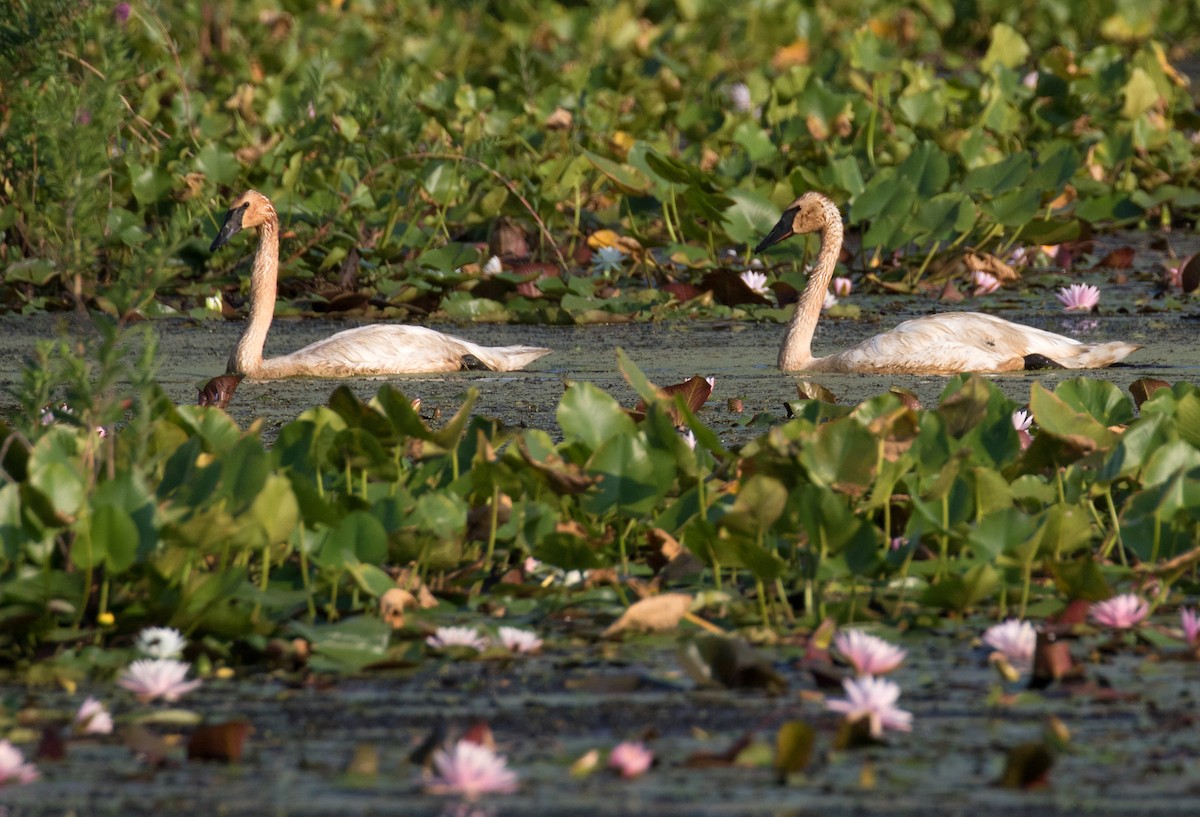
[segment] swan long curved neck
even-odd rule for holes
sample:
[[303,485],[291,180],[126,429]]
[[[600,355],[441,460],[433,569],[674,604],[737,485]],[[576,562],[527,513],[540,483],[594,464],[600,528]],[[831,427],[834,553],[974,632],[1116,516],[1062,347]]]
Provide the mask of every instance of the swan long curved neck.
[[797,304],[780,349],[778,364],[781,370],[798,370],[806,368],[812,360],[811,343],[824,303],[829,284],[836,267],[843,241],[844,233],[840,212],[832,202],[826,201],[823,206],[824,216],[820,230],[821,246],[815,267]]
[[247,324],[228,362],[227,371],[254,377],[261,374],[264,366],[263,353],[266,337],[273,318],[277,286],[279,255],[278,218],[273,211],[258,227],[258,240],[252,268],[250,295],[250,311]]

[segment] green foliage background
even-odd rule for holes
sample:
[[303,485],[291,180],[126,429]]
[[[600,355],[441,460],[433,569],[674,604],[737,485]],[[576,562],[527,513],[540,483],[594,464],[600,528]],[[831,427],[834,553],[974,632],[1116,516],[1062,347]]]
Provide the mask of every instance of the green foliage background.
[[[207,263],[206,246],[229,199],[250,185],[274,197],[293,239],[284,245],[293,286],[335,276],[353,261],[361,286],[400,309],[425,295],[472,288],[453,273],[479,252],[458,242],[485,241],[503,216],[522,226],[544,258],[558,260],[535,216],[566,255],[584,233],[606,226],[668,251],[657,257],[661,274],[687,279],[690,266],[712,266],[718,246],[750,244],[798,191],[819,188],[845,204],[868,249],[986,247],[1019,240],[1050,243],[1110,225],[1191,222],[1199,211],[1195,92],[1177,66],[1198,43],[1196,2],[1058,0],[1020,5],[997,1],[829,2],[815,7],[779,0],[732,5],[714,0],[619,2],[182,2],[121,4],[18,1],[0,30],[3,100],[0,121],[0,309],[60,308],[76,296],[115,314],[147,306],[154,291],[177,308],[195,308],[215,285],[238,288],[230,271]],[[741,84],[749,105],[734,105]]]

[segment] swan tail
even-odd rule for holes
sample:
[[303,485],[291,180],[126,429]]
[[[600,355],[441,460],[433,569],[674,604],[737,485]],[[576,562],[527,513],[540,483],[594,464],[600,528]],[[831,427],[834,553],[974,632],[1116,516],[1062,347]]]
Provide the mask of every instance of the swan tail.
[[[476,370],[485,368],[494,371],[514,371],[522,369],[552,351],[547,348],[518,345],[502,347],[476,347],[472,349],[470,354],[464,357],[464,366],[469,363]],[[474,360],[467,361],[468,356]]]
[[1086,344],[1081,347],[1078,354],[1068,359],[1058,360],[1065,368],[1076,369],[1083,369],[1104,368],[1124,360],[1128,356],[1142,347],[1138,344],[1134,344],[1118,341],[1097,344]]

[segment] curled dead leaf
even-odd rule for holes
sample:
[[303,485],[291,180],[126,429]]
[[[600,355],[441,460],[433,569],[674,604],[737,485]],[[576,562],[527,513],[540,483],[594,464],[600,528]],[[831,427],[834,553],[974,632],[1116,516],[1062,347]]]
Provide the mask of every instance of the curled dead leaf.
[[1002,283],[1019,279],[1019,275],[1014,268],[991,253],[981,252],[967,252],[964,257],[964,262],[970,271],[974,272],[978,271],[985,272],[994,276]]
[[693,599],[691,595],[682,593],[668,593],[640,600],[632,605],[611,625],[603,632],[603,637],[608,638],[625,631],[646,632],[659,632],[675,629],[690,608]]
[[410,592],[397,587],[389,589],[380,597],[379,604],[380,617],[394,629],[401,629],[405,624],[405,616],[404,611],[409,608],[414,608],[418,606],[417,598]]
[[223,409],[227,407],[244,375],[240,374],[224,374],[212,378],[204,386],[199,389],[198,405],[205,406],[213,406]]
[[570,111],[559,106],[543,121],[543,127],[549,130],[567,130],[573,125],[573,117]]
[[[694,376],[682,383],[669,385],[661,388],[657,391],[663,398],[670,400],[676,395],[681,395],[690,412],[694,413],[700,410],[711,395],[713,389],[715,385],[715,378],[709,377]],[[644,419],[647,406],[644,400],[639,402],[637,406],[633,411],[629,412],[635,421]],[[672,410],[672,420],[677,423],[682,422],[683,417],[675,416],[679,413]]]
[[829,403],[836,404],[837,400],[836,396],[829,390],[820,384],[808,381],[800,381],[797,385],[797,392],[800,398],[806,400],[818,400]]

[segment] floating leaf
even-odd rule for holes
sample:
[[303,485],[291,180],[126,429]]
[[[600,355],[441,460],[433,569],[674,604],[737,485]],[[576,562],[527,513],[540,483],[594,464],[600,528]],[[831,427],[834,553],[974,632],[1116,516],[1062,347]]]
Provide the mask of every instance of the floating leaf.
[[245,740],[252,731],[250,723],[244,720],[234,720],[220,723],[203,725],[196,728],[190,737],[187,748],[187,756],[189,760],[208,760],[229,763],[239,763],[243,753]]

